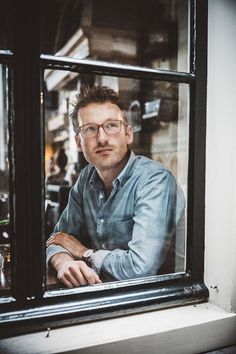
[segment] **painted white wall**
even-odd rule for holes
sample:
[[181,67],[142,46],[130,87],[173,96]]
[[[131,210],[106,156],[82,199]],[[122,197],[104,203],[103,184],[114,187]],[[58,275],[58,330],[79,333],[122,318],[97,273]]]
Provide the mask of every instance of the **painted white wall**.
[[236,316],[226,312],[214,305],[206,303],[204,304],[186,306],[140,314],[119,318],[100,321],[52,330],[48,333],[46,329],[43,331],[0,340],[0,354],[6,354],[108,354],[191,354],[202,353],[208,351],[234,343],[235,339]]
[[[210,291],[210,301],[229,311],[236,311],[236,65],[236,0],[209,0],[208,45],[208,88],[207,111],[206,169],[206,224],[205,229],[206,233],[205,254],[205,281]],[[210,287],[218,286],[215,290]]]

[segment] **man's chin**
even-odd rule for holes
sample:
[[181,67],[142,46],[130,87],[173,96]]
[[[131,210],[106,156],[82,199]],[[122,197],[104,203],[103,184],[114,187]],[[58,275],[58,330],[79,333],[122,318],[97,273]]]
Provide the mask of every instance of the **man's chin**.
[[108,162],[105,162],[101,163],[97,163],[93,165],[98,169],[102,171],[108,170],[114,168],[114,164]]

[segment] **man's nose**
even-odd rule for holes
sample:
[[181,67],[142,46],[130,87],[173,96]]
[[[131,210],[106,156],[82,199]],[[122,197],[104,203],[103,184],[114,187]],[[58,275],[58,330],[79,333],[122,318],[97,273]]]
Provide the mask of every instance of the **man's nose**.
[[107,142],[108,140],[108,136],[104,130],[102,126],[101,125],[98,129],[97,137],[97,141],[103,144]]

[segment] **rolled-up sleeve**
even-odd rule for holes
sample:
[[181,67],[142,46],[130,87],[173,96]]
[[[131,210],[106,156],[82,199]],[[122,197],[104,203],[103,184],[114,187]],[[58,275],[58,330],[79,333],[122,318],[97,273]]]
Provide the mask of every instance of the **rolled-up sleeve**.
[[101,269],[104,259],[107,255],[111,253],[111,251],[107,250],[99,250],[95,252],[94,253],[91,257],[91,261],[92,267],[99,275],[101,273]]
[[111,275],[118,280],[148,276],[157,274],[158,271],[165,259],[168,251],[172,236],[173,235],[179,218],[184,209],[185,205],[184,196],[180,192],[177,186],[176,181],[171,173],[163,169],[155,172],[150,172],[148,177],[139,185],[134,209],[132,238],[128,245],[128,250],[115,249],[104,257],[101,270]]
[[66,253],[70,254],[66,249],[58,245],[51,245],[47,247],[46,256],[46,265],[48,268],[50,264],[50,260],[55,254],[60,253]]
[[[81,230],[83,223],[82,199],[80,192],[78,188],[78,182],[72,188],[69,195],[68,203],[60,218],[55,227],[53,233],[60,232],[64,232],[74,236],[83,243],[85,241],[82,239]],[[46,263],[48,267],[50,263],[50,260],[55,254],[63,252],[64,253],[70,253],[66,249],[58,245],[49,245],[46,250]]]

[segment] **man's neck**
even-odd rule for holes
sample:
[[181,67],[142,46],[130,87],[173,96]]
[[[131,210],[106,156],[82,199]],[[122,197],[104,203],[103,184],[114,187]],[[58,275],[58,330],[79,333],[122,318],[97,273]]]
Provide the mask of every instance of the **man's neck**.
[[97,170],[97,172],[103,183],[104,187],[105,195],[108,197],[110,194],[112,190],[113,186],[112,184],[113,182],[121,172],[123,170],[127,163],[129,156],[129,154],[127,154],[124,158],[124,159],[119,162],[119,164],[112,168],[108,169],[101,170]]

